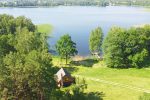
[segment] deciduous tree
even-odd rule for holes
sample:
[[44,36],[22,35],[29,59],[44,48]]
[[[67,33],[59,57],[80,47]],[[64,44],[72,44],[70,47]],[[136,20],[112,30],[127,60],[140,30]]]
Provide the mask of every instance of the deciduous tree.
[[103,33],[101,28],[99,27],[93,30],[92,31],[90,35],[89,42],[89,47],[92,54],[96,54],[94,53],[99,54],[100,54],[102,48],[101,48],[103,40]]
[[67,63],[68,57],[69,59],[72,55],[73,56],[77,54],[76,43],[73,42],[71,38],[72,37],[67,34],[63,36],[60,38],[61,39],[57,41],[56,47],[57,51],[61,57],[61,58],[65,58],[66,60],[66,65]]

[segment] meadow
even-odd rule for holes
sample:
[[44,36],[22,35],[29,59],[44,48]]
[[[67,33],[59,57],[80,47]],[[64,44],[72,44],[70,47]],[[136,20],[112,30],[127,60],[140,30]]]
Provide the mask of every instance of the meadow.
[[[90,60],[88,59],[81,63],[77,65],[78,64],[71,64],[66,67],[63,60],[61,62],[60,59],[57,57],[53,57],[53,62],[54,66],[61,67],[65,67],[68,71],[72,73],[73,76],[86,79],[85,80],[88,85],[88,89],[87,87],[86,92],[102,92],[103,94],[103,99],[106,100],[138,100],[138,99],[144,92],[149,93],[150,93],[150,72],[150,68],[146,68],[138,69],[134,68],[126,69],[115,69],[106,67],[104,61],[97,61],[90,59]],[[91,66],[86,66],[89,65]]]

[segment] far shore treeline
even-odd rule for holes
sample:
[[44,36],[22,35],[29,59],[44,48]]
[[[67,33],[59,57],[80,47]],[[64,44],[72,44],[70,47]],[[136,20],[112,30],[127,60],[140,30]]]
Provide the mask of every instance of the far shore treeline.
[[[52,65],[53,55],[49,51],[47,40],[49,35],[46,33],[41,33],[44,31],[38,31],[37,26],[33,24],[31,20],[23,16],[20,16],[15,18],[10,15],[2,14],[4,15],[0,15],[0,98],[7,100],[91,100],[91,98],[98,98],[94,100],[102,100],[99,95],[101,94],[97,92],[88,93],[84,92],[87,87],[85,80],[78,82],[72,87],[68,90],[62,90],[57,88],[56,83],[54,79],[54,75],[58,69]],[[126,29],[119,27],[112,27],[109,31],[106,37],[104,39],[102,30],[99,26],[91,31],[89,39],[89,48],[92,55],[96,55],[97,59],[103,58],[105,63],[106,63],[107,67],[114,68],[140,68],[147,67],[150,63],[150,25],[146,25],[139,27],[133,27]],[[72,41],[71,37],[68,33],[60,38],[56,44],[56,49],[59,55],[62,59],[66,59],[66,65],[69,58],[70,58],[77,54],[76,43]]]
[[58,6],[110,6],[108,5],[113,6],[125,5],[130,6],[150,6],[150,1],[148,0],[0,0],[0,7],[40,7],[47,6],[45,7]]

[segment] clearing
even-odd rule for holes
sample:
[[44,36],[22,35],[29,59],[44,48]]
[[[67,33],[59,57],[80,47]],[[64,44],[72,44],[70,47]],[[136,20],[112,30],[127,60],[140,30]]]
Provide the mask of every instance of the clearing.
[[[68,70],[76,77],[85,78],[86,81],[88,85],[86,92],[97,92],[95,91],[103,92],[104,94],[104,100],[138,100],[139,96],[143,95],[144,92],[150,93],[150,68],[137,69],[133,68],[127,69],[115,69],[106,67],[106,66],[103,61],[100,61],[98,62],[94,60],[90,59],[90,61],[88,58],[88,60],[76,62],[76,63],[65,68]],[[55,66],[59,66],[59,67],[64,65],[65,64],[61,65],[63,61],[61,63],[57,57],[54,57],[53,62]],[[77,63],[79,64],[76,64]],[[89,65],[91,66],[88,66]]]

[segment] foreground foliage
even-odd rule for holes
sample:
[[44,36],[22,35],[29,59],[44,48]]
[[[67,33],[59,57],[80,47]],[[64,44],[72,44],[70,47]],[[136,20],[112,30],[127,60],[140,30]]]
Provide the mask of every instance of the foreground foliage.
[[54,70],[53,70],[51,61],[52,61],[51,55],[48,53],[47,36],[46,34],[41,33],[37,32],[36,27],[30,20],[25,18],[26,17],[19,17],[15,18],[11,16],[7,15],[0,15],[1,22],[0,25],[0,55],[0,61],[1,59],[0,68],[0,88],[1,98],[6,99],[25,100],[23,99],[30,100],[39,100],[48,99],[51,92],[55,87],[55,83],[53,78]]

